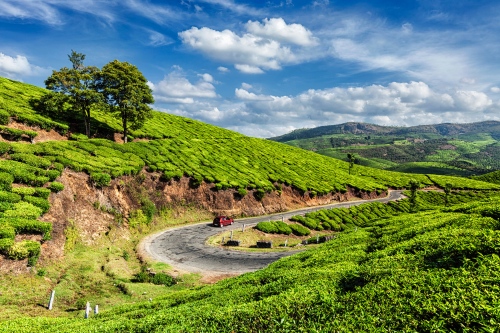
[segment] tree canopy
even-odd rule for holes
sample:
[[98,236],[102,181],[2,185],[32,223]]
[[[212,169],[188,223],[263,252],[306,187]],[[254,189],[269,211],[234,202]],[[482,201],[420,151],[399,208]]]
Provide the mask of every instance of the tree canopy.
[[147,85],[147,81],[137,67],[127,62],[122,62],[114,60],[103,67],[99,75],[99,82],[98,86],[111,112],[115,113],[122,121],[124,141],[126,144],[129,125],[131,129],[139,129],[144,123],[144,122],[152,116],[152,110],[148,104],[154,103],[151,88]]
[[[102,101],[102,96],[97,90],[96,81],[100,71],[97,67],[84,65],[85,55],[72,50],[71,54],[67,56],[72,64],[72,68],[63,67],[58,71],[54,70],[51,75],[45,82],[46,88],[53,92],[42,99],[41,102],[48,109],[47,112],[64,112],[69,110],[80,113],[83,117],[85,125],[85,134],[90,137],[91,106]],[[69,106],[65,108],[66,102]]]

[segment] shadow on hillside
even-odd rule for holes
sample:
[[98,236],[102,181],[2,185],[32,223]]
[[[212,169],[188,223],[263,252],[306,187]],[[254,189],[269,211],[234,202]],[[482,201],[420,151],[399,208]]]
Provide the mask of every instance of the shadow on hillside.
[[[32,98],[29,102],[30,105],[36,113],[44,117],[46,117],[54,121],[66,124],[69,126],[69,133],[78,133],[85,134],[85,123],[82,114],[73,112],[62,105],[50,104],[46,101],[42,99]],[[90,127],[91,129],[90,138],[103,138],[113,140],[116,130],[108,125],[108,124],[91,117],[91,122]]]

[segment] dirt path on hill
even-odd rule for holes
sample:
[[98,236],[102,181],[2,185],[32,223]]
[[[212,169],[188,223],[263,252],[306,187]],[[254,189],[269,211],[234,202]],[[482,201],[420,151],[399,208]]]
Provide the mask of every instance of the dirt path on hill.
[[[300,251],[255,253],[251,252],[233,251],[229,249],[210,246],[206,244],[206,240],[211,236],[221,232],[222,228],[214,227],[208,221],[192,225],[169,229],[149,236],[142,240],[138,248],[139,254],[151,259],[169,264],[173,267],[174,274],[187,273],[199,273],[204,276],[206,281],[214,281],[224,277],[237,275],[247,272],[258,270],[283,257],[291,255]],[[402,191],[390,191],[388,196],[383,198],[345,202],[307,208],[264,216],[237,219],[233,225],[226,227],[222,230],[230,230],[241,229],[242,225],[252,226],[262,221],[288,219],[293,216],[324,209],[348,207],[369,202],[385,202],[397,200],[403,198]]]

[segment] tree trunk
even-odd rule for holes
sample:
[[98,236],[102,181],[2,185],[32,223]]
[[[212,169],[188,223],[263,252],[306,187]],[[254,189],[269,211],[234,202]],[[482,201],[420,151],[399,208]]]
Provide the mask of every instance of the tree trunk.
[[84,122],[85,128],[85,132],[87,137],[90,138],[91,133],[90,128],[90,106],[88,106],[83,110]]
[[127,143],[127,121],[126,117],[124,117],[122,118],[123,130],[124,135],[123,137],[124,143]]

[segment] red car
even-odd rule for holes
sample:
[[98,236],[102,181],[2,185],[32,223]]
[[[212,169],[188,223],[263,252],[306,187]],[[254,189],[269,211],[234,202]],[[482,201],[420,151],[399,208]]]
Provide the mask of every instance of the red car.
[[222,227],[226,225],[230,225],[234,223],[234,221],[232,218],[225,216],[217,216],[213,221],[213,226]]

